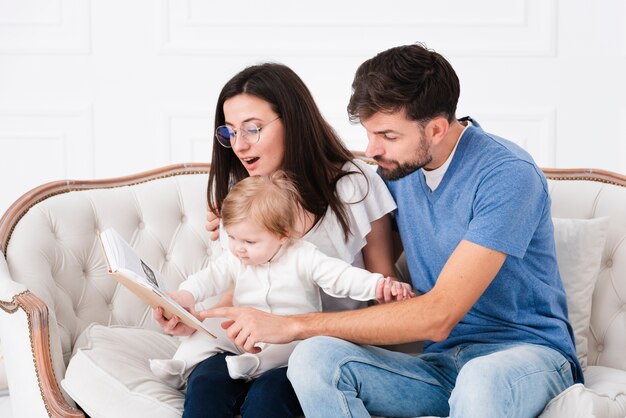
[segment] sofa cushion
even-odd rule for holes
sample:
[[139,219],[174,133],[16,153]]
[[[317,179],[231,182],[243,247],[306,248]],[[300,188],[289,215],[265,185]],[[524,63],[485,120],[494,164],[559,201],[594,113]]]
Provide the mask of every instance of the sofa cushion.
[[152,374],[148,362],[148,358],[172,358],[178,344],[177,339],[154,331],[144,329],[118,326],[105,326],[93,324],[85,329],[77,341],[64,378],[61,383],[63,388],[92,418],[103,417],[180,417],[183,408],[184,396],[182,392],[169,387]]
[[622,418],[626,416],[626,371],[602,366],[589,366],[585,372],[585,386],[578,384],[572,386],[564,391],[552,400],[546,407],[540,418],[586,418],[590,417],[607,418]]
[[587,332],[589,328],[593,290],[600,270],[602,253],[604,249],[608,229],[609,217],[592,219],[569,219],[553,218],[557,260],[567,298],[569,320],[574,331],[577,356],[584,370],[587,366],[588,348]]
[[590,366],[585,373],[585,386],[588,388],[600,393],[614,397],[618,395],[626,395],[626,371],[610,367],[598,366]]

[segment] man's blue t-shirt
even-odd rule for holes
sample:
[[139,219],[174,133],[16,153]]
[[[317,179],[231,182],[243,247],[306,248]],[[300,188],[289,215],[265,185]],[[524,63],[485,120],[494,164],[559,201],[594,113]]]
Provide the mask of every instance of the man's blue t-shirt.
[[556,262],[554,235],[550,212],[551,203],[545,178],[529,154],[512,142],[484,132],[475,121],[460,138],[455,154],[439,186],[431,192],[420,169],[398,180],[385,182],[398,204],[395,219],[403,244],[413,285],[420,292],[425,293],[432,289],[444,265],[458,244],[464,240],[508,254],[504,264],[488,288],[462,320],[454,327],[447,339],[441,342],[427,342],[424,352],[438,352],[461,344],[523,342],[553,347],[564,355],[571,363],[575,382],[583,382],[582,370],[576,356],[572,329],[568,321],[566,297]]

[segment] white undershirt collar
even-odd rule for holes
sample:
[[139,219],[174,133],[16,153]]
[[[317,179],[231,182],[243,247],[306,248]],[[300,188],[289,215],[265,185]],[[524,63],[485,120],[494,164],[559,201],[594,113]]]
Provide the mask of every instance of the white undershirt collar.
[[439,167],[435,169],[431,170],[426,170],[422,169],[425,179],[427,185],[431,191],[435,191],[441,182],[453,158],[457,148],[460,141],[470,124],[469,122],[463,130],[457,141],[455,146],[446,161]]

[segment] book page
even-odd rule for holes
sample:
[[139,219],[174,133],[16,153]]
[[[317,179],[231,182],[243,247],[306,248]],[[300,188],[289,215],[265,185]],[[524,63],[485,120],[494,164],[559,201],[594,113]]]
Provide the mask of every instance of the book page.
[[115,279],[134,293],[153,308],[162,307],[164,311],[164,316],[169,319],[172,315],[176,316],[187,325],[203,332],[216,339],[215,333],[210,330],[200,321],[175,301],[162,290],[165,280],[158,270],[154,269],[142,260],[124,239],[113,229],[107,229],[100,234],[101,241],[110,272]]

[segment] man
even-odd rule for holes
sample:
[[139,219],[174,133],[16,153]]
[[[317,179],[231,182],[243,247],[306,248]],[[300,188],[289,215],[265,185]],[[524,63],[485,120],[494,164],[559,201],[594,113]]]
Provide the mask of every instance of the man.
[[[455,115],[460,89],[455,71],[442,56],[417,44],[388,49],[362,64],[357,71],[348,110],[352,120],[364,125],[369,139],[366,155],[373,158],[397,203],[395,218],[414,287],[423,295],[410,300],[353,311],[282,317],[242,308],[219,308],[206,315],[232,318],[228,332],[238,345],[251,352],[257,342],[281,343],[306,338],[290,358],[288,374],[307,417],[423,416],[428,415],[459,417],[537,417],[552,397],[583,378],[567,317],[566,298],[557,267],[546,180],[530,156],[515,144],[485,132],[470,118],[457,120]],[[426,339],[424,351],[419,357],[388,351],[368,344],[393,344]]]

